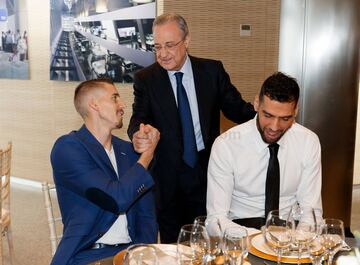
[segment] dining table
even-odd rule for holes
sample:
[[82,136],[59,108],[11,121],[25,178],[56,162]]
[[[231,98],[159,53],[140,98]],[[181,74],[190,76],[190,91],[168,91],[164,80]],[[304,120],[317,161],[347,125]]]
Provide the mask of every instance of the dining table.
[[[126,250],[123,250],[113,257],[109,257],[98,261],[97,263],[91,263],[91,265],[123,265],[122,260]],[[274,261],[271,261],[270,259],[259,257],[262,255],[258,256],[250,253],[252,252],[251,250],[248,254],[247,259],[248,263],[246,264],[257,265],[274,265],[278,264]],[[360,241],[358,241],[354,238],[346,238],[346,242],[350,247],[355,248],[355,247],[360,248]],[[282,262],[282,264],[296,264],[296,262],[292,261],[291,262],[291,263]],[[310,263],[301,263],[304,264],[312,264]],[[342,253],[346,254],[346,251]],[[176,265],[176,263],[173,264]]]

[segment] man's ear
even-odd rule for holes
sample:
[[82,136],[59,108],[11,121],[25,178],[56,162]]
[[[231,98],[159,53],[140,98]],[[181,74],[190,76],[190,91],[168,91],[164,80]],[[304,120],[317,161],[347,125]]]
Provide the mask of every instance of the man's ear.
[[184,42],[186,49],[188,48],[191,38],[190,33],[188,33],[184,40]]
[[254,101],[253,105],[254,103],[254,108],[256,112],[258,112],[259,104],[260,104],[259,100],[259,96],[258,93],[255,97]]
[[99,106],[97,100],[93,97],[91,97],[88,102],[88,106],[90,110],[97,111],[99,110]]
[[[297,116],[299,108],[299,104],[297,104],[295,110],[294,118],[298,117]],[[296,119],[294,119],[294,120],[295,120]]]

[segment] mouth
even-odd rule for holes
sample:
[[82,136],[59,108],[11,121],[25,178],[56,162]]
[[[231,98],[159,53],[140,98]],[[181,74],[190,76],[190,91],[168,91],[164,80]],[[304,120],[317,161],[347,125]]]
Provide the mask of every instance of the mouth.
[[118,113],[117,114],[121,116],[125,115],[124,114],[124,110],[120,110],[116,112]]
[[281,136],[281,132],[277,131],[273,132],[273,131],[266,130],[265,132],[266,138],[270,139],[271,140],[276,140]]

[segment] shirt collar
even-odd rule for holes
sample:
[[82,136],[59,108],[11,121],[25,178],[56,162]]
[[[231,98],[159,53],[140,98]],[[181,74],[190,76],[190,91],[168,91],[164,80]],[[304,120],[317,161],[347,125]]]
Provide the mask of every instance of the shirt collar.
[[192,74],[192,70],[191,63],[190,59],[188,55],[186,55],[186,58],[184,63],[180,70],[176,71],[168,71],[168,73],[169,77],[173,77],[176,72],[182,72],[184,74],[184,78],[185,78],[191,74]]

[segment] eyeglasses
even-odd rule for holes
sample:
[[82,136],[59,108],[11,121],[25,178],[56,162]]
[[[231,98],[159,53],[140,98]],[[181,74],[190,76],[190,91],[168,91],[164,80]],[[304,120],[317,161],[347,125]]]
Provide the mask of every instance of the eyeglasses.
[[165,45],[164,46],[157,44],[154,45],[154,48],[155,52],[160,52],[163,48],[166,51],[174,51],[177,46],[186,39],[184,39],[184,38],[182,39],[176,43],[168,42],[170,43],[165,43]]

